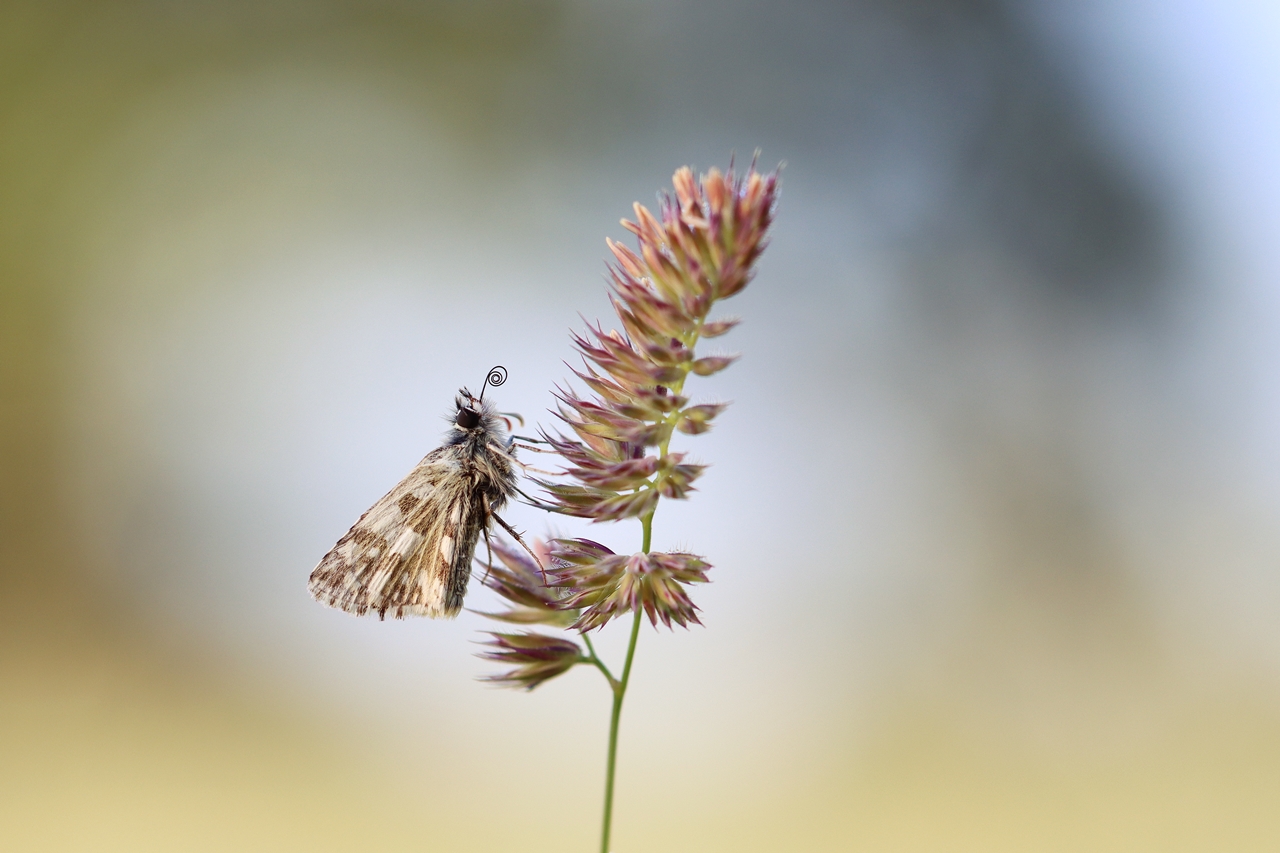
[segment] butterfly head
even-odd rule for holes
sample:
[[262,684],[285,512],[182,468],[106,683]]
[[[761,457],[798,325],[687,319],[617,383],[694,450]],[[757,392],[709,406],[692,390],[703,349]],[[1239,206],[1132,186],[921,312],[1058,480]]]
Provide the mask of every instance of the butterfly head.
[[484,402],[472,396],[463,388],[456,401],[457,411],[454,422],[459,429],[467,431],[479,429],[483,424],[485,412]]
[[500,423],[505,424],[508,433],[513,429],[513,421],[524,422],[518,414],[497,412],[492,403],[484,399],[484,394],[487,387],[500,385],[505,382],[507,374],[505,368],[496,365],[488,374],[479,396],[472,395],[466,388],[461,389],[456,399],[456,413],[453,421],[455,428],[455,442],[465,440],[469,437],[493,435],[501,430]]

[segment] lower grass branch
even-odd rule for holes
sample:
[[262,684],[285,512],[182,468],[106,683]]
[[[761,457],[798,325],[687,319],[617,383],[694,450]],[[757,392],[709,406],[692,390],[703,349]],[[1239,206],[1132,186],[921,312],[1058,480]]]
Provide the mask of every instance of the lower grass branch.
[[612,691],[617,692],[619,683],[604,663],[599,657],[588,635],[584,633],[582,638],[588,650],[589,654],[581,659],[582,663],[593,665],[602,673],[608,682]]

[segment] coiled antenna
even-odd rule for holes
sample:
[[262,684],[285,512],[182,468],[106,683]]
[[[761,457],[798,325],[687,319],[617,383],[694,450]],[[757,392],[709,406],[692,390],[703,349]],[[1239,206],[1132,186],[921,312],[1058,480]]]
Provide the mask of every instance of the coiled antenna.
[[495,387],[503,385],[507,379],[508,375],[506,368],[500,364],[490,369],[486,377],[479,399],[483,400],[485,389],[490,386]]

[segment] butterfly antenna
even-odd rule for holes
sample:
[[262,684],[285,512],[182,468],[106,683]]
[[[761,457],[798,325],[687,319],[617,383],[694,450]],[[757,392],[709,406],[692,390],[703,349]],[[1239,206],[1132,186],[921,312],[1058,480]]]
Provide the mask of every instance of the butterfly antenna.
[[481,393],[478,399],[483,401],[485,390],[488,386],[498,387],[506,382],[508,374],[506,368],[500,364],[490,369],[483,384]]

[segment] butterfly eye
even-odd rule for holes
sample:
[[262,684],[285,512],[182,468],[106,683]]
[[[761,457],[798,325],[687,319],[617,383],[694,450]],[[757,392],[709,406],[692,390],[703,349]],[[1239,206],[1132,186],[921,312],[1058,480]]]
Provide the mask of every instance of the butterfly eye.
[[468,407],[464,407],[458,411],[455,422],[458,427],[465,429],[472,429],[479,425],[480,421],[480,416],[476,411]]

